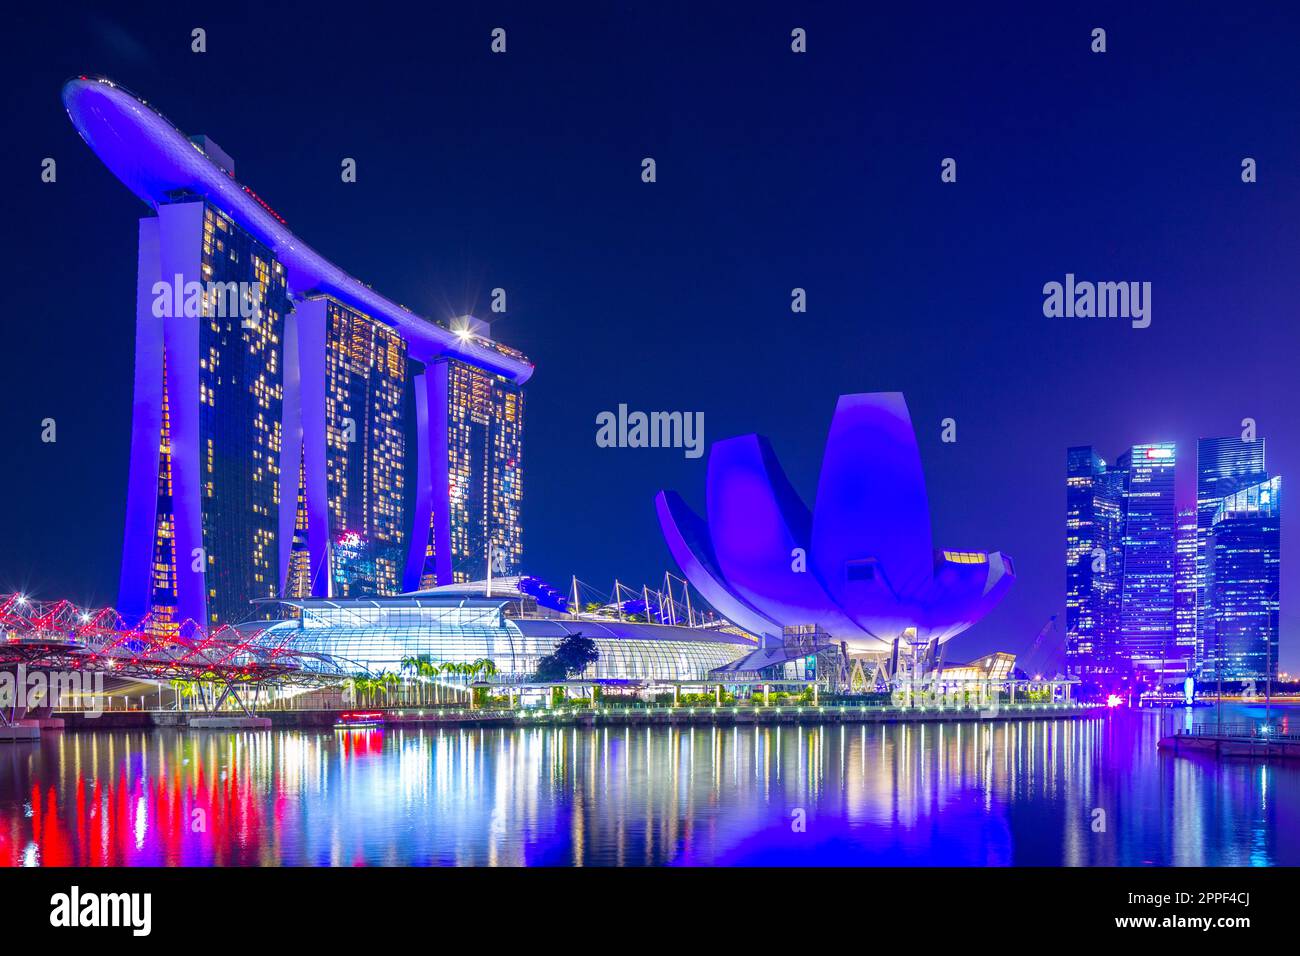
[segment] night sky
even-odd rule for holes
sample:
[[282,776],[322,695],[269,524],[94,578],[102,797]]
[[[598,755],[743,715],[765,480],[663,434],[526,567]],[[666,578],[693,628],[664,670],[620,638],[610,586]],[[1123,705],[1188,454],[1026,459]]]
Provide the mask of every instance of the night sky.
[[[81,142],[60,104],[60,84],[74,73],[104,73],[149,101],[188,134],[207,133],[235,159],[239,179],[268,201],[308,243],[378,290],[430,317],[487,311],[492,288],[506,288],[509,310],[493,332],[537,363],[527,390],[525,548],[527,569],[563,586],[571,573],[605,591],[614,580],[655,585],[671,562],[653,511],[655,491],[672,487],[702,509],[706,463],[675,450],[597,448],[595,415],[616,409],[703,411],[707,440],[764,432],[810,505],[835,397],[853,391],[903,390],[919,433],[938,547],[1007,551],[1020,579],[1001,607],[949,647],[951,661],[995,649],[1021,650],[1064,601],[1064,464],[1067,445],[1093,443],[1110,462],[1135,441],[1178,441],[1180,505],[1193,502],[1195,439],[1239,433],[1243,417],[1256,418],[1273,474],[1300,479],[1296,309],[1300,296],[1300,16],[1281,4],[1071,5],[1072,10],[865,10],[861,6],[667,3],[445,5],[211,4],[192,14],[168,2],[110,12],[29,3],[10,9],[4,71],[4,401],[0,405],[0,588],[100,605],[116,600],[129,446],[137,221],[147,210]],[[1152,326],[1139,331],[1120,319],[1045,319],[1041,287],[1065,277],[1152,282]],[[1300,511],[1288,503],[1283,523],[1282,665],[1300,667]],[[491,55],[489,31],[507,29],[508,53]],[[808,314],[791,314],[791,288],[807,289]],[[1090,53],[1092,27],[1106,28],[1108,53]],[[340,182],[341,158],[357,159],[358,183]],[[790,52],[792,28],[807,29],[808,54]],[[958,160],[958,182],[940,183],[942,158]],[[1242,184],[1241,159],[1257,159],[1259,182]],[[957,419],[958,442],[940,442],[940,421]],[[641,159],[656,158],[658,182],[641,183]],[[206,28],[208,53],[190,52],[194,26]],[[57,183],[39,181],[44,157],[57,159]],[[40,442],[43,418],[57,420],[57,443]]]

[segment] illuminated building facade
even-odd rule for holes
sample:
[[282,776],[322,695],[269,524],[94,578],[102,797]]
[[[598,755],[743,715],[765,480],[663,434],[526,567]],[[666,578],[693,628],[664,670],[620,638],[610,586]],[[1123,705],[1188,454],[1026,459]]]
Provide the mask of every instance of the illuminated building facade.
[[1280,478],[1266,478],[1263,440],[1203,439],[1198,444],[1197,507],[1177,510],[1174,503],[1175,445],[1167,442],[1133,446],[1112,469],[1087,446],[1068,449],[1067,473],[1067,651],[1071,673],[1081,676],[1136,668],[1168,678],[1197,675],[1202,679],[1262,679],[1277,668],[1280,544]]
[[1113,670],[1113,641],[1117,630],[1122,564],[1123,473],[1110,469],[1091,446],[1078,446],[1067,450],[1066,511],[1066,653],[1069,672],[1079,676],[1089,676]]
[[1016,660],[1015,655],[1005,652],[995,652],[971,663],[961,664],[949,664],[940,668],[937,678],[940,682],[968,683],[986,681],[1003,681],[1012,678]]
[[1176,532],[1175,583],[1175,611],[1176,643],[1180,650],[1180,655],[1193,662],[1199,661],[1197,627],[1197,508],[1184,508],[1177,511]]
[[1260,483],[1267,479],[1265,439],[1259,437],[1248,441],[1238,437],[1200,439],[1197,446],[1197,560],[1196,567],[1198,660],[1205,661],[1210,657],[1214,624],[1211,540],[1214,520],[1223,499],[1239,489]]
[[1117,651],[1131,666],[1162,673],[1188,669],[1190,656],[1176,644],[1175,599],[1176,516],[1175,489],[1176,448],[1172,442],[1135,445],[1120,458],[1116,466],[1124,475],[1123,561]]
[[277,622],[256,638],[271,646],[319,656],[325,660],[344,660],[371,673],[400,672],[404,662],[414,657],[440,662],[469,663],[488,658],[498,667],[497,682],[522,683],[532,679],[543,656],[552,654],[565,638],[576,635],[592,640],[600,656],[581,676],[584,680],[628,682],[705,680],[712,671],[748,653],[755,646],[749,639],[717,629],[612,620],[594,621],[540,613],[534,603],[518,595],[493,596],[431,591],[386,598],[285,600],[296,612],[292,620]]
[[299,598],[311,596],[311,558],[308,537],[308,516],[306,503],[305,462],[300,459],[298,492],[296,501],[295,518],[290,553],[288,573],[286,579],[285,596]]
[[308,313],[323,313],[325,329],[324,411],[326,512],[329,522],[326,545],[329,563],[330,595],[394,595],[401,591],[405,539],[404,504],[406,464],[404,390],[407,377],[407,349],[398,333],[328,297]]
[[1209,547],[1210,612],[1212,617],[1202,669],[1202,679],[1260,680],[1278,677],[1281,479],[1276,477],[1242,488],[1220,500],[1212,520]]
[[[289,595],[319,597],[394,594],[429,571],[436,584],[450,583],[470,565],[485,568],[489,541],[498,547],[497,567],[517,566],[521,552],[523,386],[534,370],[523,354],[492,341],[485,324],[466,318],[457,331],[421,317],[346,274],[289,231],[284,220],[234,175],[234,161],[207,137],[188,138],[151,106],[107,79],[81,76],[65,83],[62,97],[72,123],[105,165],[155,212],[139,224],[134,410],[127,512],[118,610],[132,619],[151,614],[155,630],[239,622],[255,613],[249,602]],[[413,432],[418,447],[414,462],[406,447]],[[177,307],[162,317],[159,302]]]
[[[523,543],[521,517],[523,482],[522,445],[525,398],[520,387],[506,377],[452,357],[430,363],[416,379],[418,413],[430,423],[419,435],[429,437],[429,446],[420,448],[420,456],[430,455],[429,481],[420,485],[415,526],[429,531],[412,539],[404,588],[409,591],[484,578],[490,552],[493,574],[515,574],[521,569]],[[486,338],[486,324],[465,316],[459,322],[462,336],[522,359],[520,354]],[[429,524],[420,518],[427,511]]]
[[[289,306],[284,269],[269,250],[221,210],[197,197],[182,195],[157,207],[157,215],[139,221],[135,395],[128,507],[120,592],[123,613],[153,616],[155,630],[165,632],[190,619],[204,625],[247,617],[249,600],[279,594],[277,533],[283,384],[283,324]],[[246,316],[216,299],[227,284],[255,291],[259,305]]]
[[[1193,583],[1194,545],[1192,517],[1184,514],[1181,547],[1174,498],[1176,450],[1172,442],[1134,445],[1111,467],[1088,445],[1067,450],[1066,511],[1066,614],[1067,664],[1070,674],[1086,678],[1138,668],[1159,673],[1184,673],[1192,664],[1195,652]],[[1180,559],[1186,575],[1180,591],[1177,574]]]
[[166,363],[163,359],[163,383],[159,400],[161,412],[160,419],[157,479],[157,494],[153,523],[153,540],[154,558],[151,570],[147,607],[152,619],[152,631],[161,634],[175,633],[180,623],[176,615],[177,589],[177,565],[175,555],[174,519],[172,507],[172,479],[170,433],[170,416],[166,385]]

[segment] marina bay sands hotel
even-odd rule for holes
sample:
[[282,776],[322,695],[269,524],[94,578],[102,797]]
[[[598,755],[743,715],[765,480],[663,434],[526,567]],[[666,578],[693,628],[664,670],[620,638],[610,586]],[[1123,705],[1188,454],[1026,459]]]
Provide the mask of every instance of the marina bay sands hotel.
[[487,324],[467,316],[440,326],[381,295],[308,247],[262,199],[235,179],[234,162],[206,136],[187,137],[147,103],[107,79],[82,76],[65,83],[62,95],[70,120],[105,165],[153,211],[139,221],[133,417],[125,530],[118,610],[128,617],[148,615],[164,631],[189,619],[206,626],[243,621],[257,598],[385,595],[482,578],[490,555],[495,572],[514,573],[521,562],[523,386],[534,370],[524,355],[491,339]]

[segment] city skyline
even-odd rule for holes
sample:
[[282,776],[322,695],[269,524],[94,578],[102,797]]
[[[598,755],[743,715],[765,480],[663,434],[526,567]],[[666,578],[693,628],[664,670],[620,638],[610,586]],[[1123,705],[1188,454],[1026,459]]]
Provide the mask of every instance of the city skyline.
[[[1300,6],[793,3],[541,5],[515,1],[382,7],[73,1],[15,7],[0,87],[9,135],[0,246],[7,455],[0,479],[0,871],[12,871],[6,929],[181,941],[205,920],[204,900],[249,916],[239,938],[374,938],[373,919],[301,919],[297,902],[332,897],[382,904],[476,868],[585,869],[613,889],[619,869],[657,869],[665,882],[747,867],[770,888],[824,866],[894,891],[865,916],[1003,925],[1014,942],[1171,929],[1241,939],[1276,922],[1285,893],[1272,870],[1300,864],[1300,527],[1285,501],[1300,473],[1299,327]],[[980,873],[982,889],[932,892]]]
[[[1062,601],[1060,574],[1061,449],[1088,440],[1107,450],[1172,439],[1185,459],[1201,436],[1231,434],[1250,416],[1269,437],[1272,471],[1297,474],[1300,436],[1279,414],[1298,398],[1287,368],[1297,279],[1287,266],[1300,179],[1283,158],[1300,152],[1296,129],[1278,124],[1257,91],[1290,84],[1280,22],[1224,23],[1193,11],[1174,23],[1150,10],[1109,14],[1112,52],[1092,58],[1069,16],[1045,13],[1035,22],[961,14],[922,29],[905,11],[886,12],[870,26],[892,41],[865,62],[837,17],[809,14],[810,56],[788,56],[789,11],[762,7],[742,26],[702,12],[683,36],[668,17],[640,17],[634,26],[566,23],[571,73],[552,72],[556,28],[526,11],[512,15],[510,56],[493,60],[481,49],[482,17],[452,10],[438,29],[456,41],[431,65],[418,28],[402,38],[359,24],[348,40],[372,69],[351,77],[280,77],[276,97],[265,97],[260,70],[288,35],[254,29],[243,13],[213,11],[206,55],[171,40],[194,26],[162,6],[71,25],[31,12],[31,38],[9,66],[25,75],[5,92],[22,143],[12,200],[25,245],[51,254],[6,290],[11,313],[33,317],[11,329],[14,354],[50,357],[14,368],[14,399],[0,414],[28,466],[3,477],[4,497],[25,507],[6,516],[5,586],[102,605],[116,594],[129,428],[130,313],[139,205],[77,140],[53,92],[67,76],[94,69],[148,93],[182,128],[211,133],[238,161],[243,179],[333,259],[428,315],[484,313],[490,288],[507,288],[511,306],[493,327],[545,370],[530,386],[528,483],[527,570],[550,579],[657,581],[669,563],[651,504],[659,487],[702,488],[703,466],[674,454],[595,447],[591,421],[602,408],[681,408],[703,412],[708,442],[757,430],[768,436],[801,493],[814,490],[824,430],[807,427],[847,392],[892,388],[908,393],[936,515],[957,548],[994,540],[1017,558],[1020,582],[1002,605],[954,643],[954,655],[1024,648]],[[1042,284],[1069,274],[1153,282],[1152,325],[1042,316]],[[1281,664],[1296,670],[1297,568],[1283,563]],[[681,51],[683,69],[662,73],[618,52],[646,44]],[[295,42],[329,44],[339,36],[327,23],[300,23]],[[328,132],[283,114],[286,102],[325,112]],[[992,28],[1008,42],[999,58],[969,44]],[[45,185],[33,171],[46,154],[58,160],[58,183]],[[1195,475],[1178,474],[1176,504],[1195,502]],[[1259,160],[1259,182],[1242,184],[1239,165],[1247,154]],[[359,181],[339,183],[339,160],[357,157]],[[658,158],[658,183],[640,183],[640,160]],[[1005,103],[1006,124],[984,123],[987,102]],[[808,313],[790,313],[790,289],[807,289]],[[777,79],[732,97],[737,77]],[[957,158],[957,183],[940,182],[940,160]],[[66,354],[49,344],[52,329],[79,343]],[[58,442],[39,441],[44,417],[58,421]],[[958,441],[942,442],[939,423],[956,417]],[[67,361],[75,389],[50,371]],[[1284,522],[1282,551],[1290,554],[1295,531]],[[1043,122],[1063,109],[1073,125]]]
[[1196,506],[1178,507],[1174,496],[1180,456],[1174,443],[1146,443],[1124,450],[1111,466],[1090,446],[1071,447],[1066,452],[1065,525],[1066,649],[1071,673],[1103,683],[1129,677],[1163,681],[1192,677],[1201,680],[1273,679],[1278,674],[1281,478],[1266,473],[1266,443],[1251,423],[1241,437],[1199,439],[1193,464],[1197,483]]

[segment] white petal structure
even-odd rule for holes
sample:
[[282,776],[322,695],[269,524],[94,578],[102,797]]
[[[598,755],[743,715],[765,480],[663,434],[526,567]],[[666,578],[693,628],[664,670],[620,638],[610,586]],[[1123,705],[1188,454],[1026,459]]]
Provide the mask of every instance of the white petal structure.
[[814,513],[810,512],[788,481],[767,439],[753,434],[714,443],[710,451],[707,485],[707,525],[674,491],[661,492],[657,500],[658,517],[671,553],[692,585],[725,617],[751,633],[777,636],[786,626],[817,625],[856,651],[886,651],[895,639],[946,641],[979,620],[1000,601],[1015,580],[1011,559],[999,552],[947,551],[933,549],[929,509],[920,457],[906,403],[900,392],[844,395],[838,403],[826,446]]

